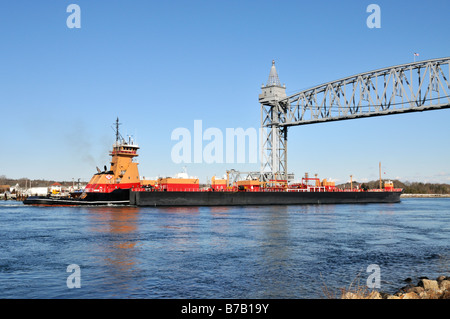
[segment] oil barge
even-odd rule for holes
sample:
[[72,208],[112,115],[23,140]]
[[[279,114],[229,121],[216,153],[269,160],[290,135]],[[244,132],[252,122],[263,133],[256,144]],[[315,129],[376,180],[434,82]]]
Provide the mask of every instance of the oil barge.
[[358,186],[354,188],[346,189],[336,187],[334,182],[306,176],[298,183],[289,183],[285,180],[271,180],[265,183],[253,178],[241,180],[230,181],[227,171],[227,178],[219,179],[213,177],[209,186],[205,187],[200,187],[198,178],[190,178],[186,173],[178,174],[175,178],[169,177],[152,180],[140,179],[138,168],[138,164],[135,160],[139,146],[129,137],[127,141],[119,134],[119,123],[117,118],[116,125],[116,140],[110,153],[112,157],[109,170],[99,171],[95,173],[81,194],[72,193],[68,196],[55,196],[51,194],[44,196],[31,196],[24,200],[24,204],[30,205],[53,206],[110,205],[158,206],[218,206],[241,205],[277,205],[367,203],[392,203],[399,202],[402,189],[395,189],[392,182],[385,182],[383,188],[366,190]]
[[314,204],[344,204],[367,203],[395,203],[400,201],[401,190],[385,191],[335,191],[331,192],[327,191],[323,192],[293,191],[289,190],[279,191],[272,191],[268,190],[248,191],[225,191],[221,192],[201,191],[197,192],[179,191],[166,192],[156,191],[142,191],[132,190],[130,197],[130,204],[138,206],[151,206],[155,207],[162,206],[225,206],[272,205],[291,205]]
[[313,204],[342,204],[365,203],[392,203],[399,202],[402,189],[395,189],[391,181],[385,181],[383,189],[363,189],[358,186],[356,188],[344,189],[336,187],[334,182],[330,182],[325,179],[321,181],[317,178],[309,178],[306,174],[300,183],[287,183],[283,180],[279,180],[262,183],[258,180],[243,180],[231,183],[226,179],[212,179],[210,187],[200,188],[197,179],[185,179],[167,178],[156,181],[154,186],[148,186],[144,188],[135,188],[130,191],[130,204],[138,206],[212,206],[249,205],[290,205]]

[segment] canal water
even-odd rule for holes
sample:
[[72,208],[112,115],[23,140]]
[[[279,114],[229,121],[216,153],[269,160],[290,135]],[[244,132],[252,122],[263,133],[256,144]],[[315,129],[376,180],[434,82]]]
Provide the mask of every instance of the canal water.
[[264,299],[309,299],[328,298],[328,293],[358,285],[365,286],[372,271],[367,271],[370,264],[379,266],[380,290],[392,294],[405,284],[404,279],[425,276],[432,278],[450,273],[450,198],[407,198],[395,204],[275,206],[233,207],[151,208],[121,207],[31,207],[12,201],[0,201],[0,297],[8,299],[86,298],[213,299],[219,298]]

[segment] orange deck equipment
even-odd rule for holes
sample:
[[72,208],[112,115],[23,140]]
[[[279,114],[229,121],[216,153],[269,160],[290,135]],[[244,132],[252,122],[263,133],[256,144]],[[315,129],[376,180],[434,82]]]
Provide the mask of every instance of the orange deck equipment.
[[327,179],[323,179],[322,182],[322,186],[325,187],[326,190],[333,190],[335,187],[335,182],[331,181],[327,181]]
[[226,190],[227,188],[227,180],[225,179],[216,179],[214,175],[211,180],[211,188],[215,190]]
[[244,180],[242,181],[238,181],[237,184],[238,187],[241,188],[243,187],[246,190],[252,191],[252,190],[256,191],[260,189],[260,182],[257,180]]
[[199,190],[199,180],[196,178],[163,178],[158,180],[159,187],[161,190],[168,191],[194,191]]
[[384,184],[384,189],[387,191],[393,191],[394,187],[394,185],[392,181],[385,181]]

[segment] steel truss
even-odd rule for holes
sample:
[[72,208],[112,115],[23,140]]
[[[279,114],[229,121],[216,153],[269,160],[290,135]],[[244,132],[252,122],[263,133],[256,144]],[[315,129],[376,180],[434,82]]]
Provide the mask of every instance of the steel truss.
[[358,118],[439,109],[450,107],[450,83],[448,79],[450,71],[450,57],[445,58],[429,60],[395,66],[359,74],[317,86],[292,95],[283,100],[279,101],[281,117],[285,120],[279,126],[292,126]]
[[[273,63],[268,85],[262,87],[262,94],[258,97],[261,104],[261,124],[264,135],[261,142],[261,168],[260,177],[263,182],[273,179],[280,179],[291,180],[293,175],[288,173],[287,166],[287,133],[288,127],[318,123],[413,112],[450,108],[450,57],[446,57],[389,67],[359,74],[316,86],[287,97],[283,94],[286,88],[280,85]],[[274,72],[278,81],[271,81],[274,77]]]

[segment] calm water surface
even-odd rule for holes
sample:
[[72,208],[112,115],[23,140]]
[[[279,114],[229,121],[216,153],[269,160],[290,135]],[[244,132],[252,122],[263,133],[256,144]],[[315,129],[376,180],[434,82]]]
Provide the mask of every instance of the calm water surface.
[[[245,207],[145,208],[123,207],[30,207],[11,201],[0,201],[0,298],[325,298],[323,287],[333,290],[348,288],[353,281],[364,285],[369,274],[365,271],[370,264],[378,264],[381,270],[381,290],[392,293],[404,285],[403,279],[424,276],[434,278],[441,274],[449,275],[450,263],[450,199],[403,199],[401,203],[395,204]],[[66,282],[68,276],[67,265],[78,264],[81,270],[81,288],[68,289]]]

